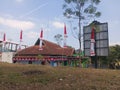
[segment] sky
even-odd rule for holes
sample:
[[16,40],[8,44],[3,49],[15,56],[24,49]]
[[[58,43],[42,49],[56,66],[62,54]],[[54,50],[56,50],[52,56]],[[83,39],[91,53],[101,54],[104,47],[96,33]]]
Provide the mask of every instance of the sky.
[[[34,44],[39,37],[41,29],[43,29],[44,34],[43,37],[45,39],[52,42],[56,42],[54,38],[55,34],[59,34],[63,35],[64,31],[64,23],[66,24],[68,36],[67,39],[67,45],[71,46],[77,49],[79,48],[79,44],[77,39],[74,37],[73,32],[71,29],[73,23],[70,22],[73,22],[69,20],[63,16],[63,12],[62,5],[64,4],[64,0],[0,0],[0,39],[2,39],[3,35],[3,33],[7,33],[6,34],[7,41],[10,41],[19,43],[19,35],[21,30],[23,30],[23,40],[22,44],[28,45],[29,46],[34,45]],[[109,41],[109,45],[111,45],[120,44],[120,32],[119,28],[120,24],[120,9],[119,11],[120,5],[120,0],[101,0],[101,3],[97,6],[99,11],[102,13],[101,17],[96,19],[102,23],[106,22],[108,23]],[[91,22],[88,20],[83,23],[83,26],[88,24]]]

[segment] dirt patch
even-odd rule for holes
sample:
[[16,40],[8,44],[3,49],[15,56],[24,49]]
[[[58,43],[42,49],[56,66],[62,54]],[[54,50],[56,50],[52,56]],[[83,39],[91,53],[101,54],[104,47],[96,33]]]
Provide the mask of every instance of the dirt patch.
[[33,70],[24,72],[23,71],[23,75],[36,75],[45,74],[45,72],[43,71],[36,70]]

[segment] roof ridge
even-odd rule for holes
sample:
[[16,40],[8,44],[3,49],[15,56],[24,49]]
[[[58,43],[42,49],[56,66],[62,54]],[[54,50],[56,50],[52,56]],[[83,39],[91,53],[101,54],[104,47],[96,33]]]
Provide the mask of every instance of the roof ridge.
[[[61,46],[53,42],[47,41],[48,40],[43,40],[44,43],[44,41],[57,46],[60,47],[61,47]],[[45,42],[45,44],[46,44],[46,43]]]

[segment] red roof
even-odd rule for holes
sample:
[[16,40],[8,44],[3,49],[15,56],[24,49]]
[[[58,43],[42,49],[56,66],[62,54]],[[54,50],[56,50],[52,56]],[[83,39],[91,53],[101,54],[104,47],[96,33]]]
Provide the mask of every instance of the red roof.
[[56,55],[60,56],[58,55],[72,56],[74,52],[74,49],[72,48],[66,47],[68,48],[63,48],[56,44],[46,40],[43,40],[43,42],[42,49],[44,50],[39,50],[40,46],[38,45],[36,45],[23,49],[22,50],[17,52],[17,55],[21,55],[19,56],[24,55],[34,55],[32,54],[36,55],[40,55],[38,54],[45,55]]

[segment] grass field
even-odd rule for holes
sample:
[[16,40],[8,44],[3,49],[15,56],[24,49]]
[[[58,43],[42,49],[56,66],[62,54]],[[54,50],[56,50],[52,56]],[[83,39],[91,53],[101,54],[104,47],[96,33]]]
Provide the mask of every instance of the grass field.
[[0,63],[0,90],[120,90],[120,71],[118,70],[100,69],[94,69],[90,68],[86,69],[84,68],[66,67],[54,67],[48,66],[34,65],[30,65],[14,64]]

